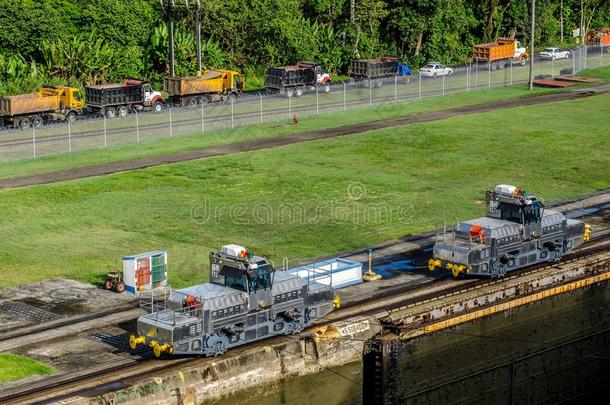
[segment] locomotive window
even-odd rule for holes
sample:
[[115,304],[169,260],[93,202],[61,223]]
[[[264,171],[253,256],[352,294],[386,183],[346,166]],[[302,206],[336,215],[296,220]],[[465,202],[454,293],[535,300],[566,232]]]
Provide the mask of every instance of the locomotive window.
[[231,268],[226,266],[224,266],[220,274],[225,276],[225,286],[234,289],[247,292],[248,291],[246,283],[246,274],[238,269]]

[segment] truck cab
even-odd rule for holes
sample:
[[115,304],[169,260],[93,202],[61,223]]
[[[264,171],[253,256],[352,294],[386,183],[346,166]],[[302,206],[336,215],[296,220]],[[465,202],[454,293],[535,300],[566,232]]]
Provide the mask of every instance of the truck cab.
[[85,103],[81,92],[78,88],[63,86],[54,87],[46,86],[38,90],[42,96],[58,96],[60,103],[60,109],[66,111],[75,111],[80,113],[84,107]]
[[151,106],[155,112],[160,112],[162,109],[162,104],[164,101],[162,93],[158,91],[154,91],[150,83],[146,83],[143,85],[144,99],[144,106]]

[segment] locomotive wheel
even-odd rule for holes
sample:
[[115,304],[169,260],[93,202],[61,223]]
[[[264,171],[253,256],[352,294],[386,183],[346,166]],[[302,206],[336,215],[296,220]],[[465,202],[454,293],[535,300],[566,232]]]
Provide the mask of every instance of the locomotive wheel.
[[154,356],[158,358],[160,358],[162,353],[160,345],[156,341],[152,343],[153,352]]
[[224,344],[224,343],[219,341],[214,344],[214,347],[215,351],[214,355],[217,356],[224,354],[225,351],[226,353],[226,348]]
[[135,335],[131,334],[129,338],[129,347],[132,349],[130,350],[135,350],[137,346],[137,343]]
[[451,271],[453,277],[455,278],[459,278],[461,276],[462,272],[454,267],[453,267]]

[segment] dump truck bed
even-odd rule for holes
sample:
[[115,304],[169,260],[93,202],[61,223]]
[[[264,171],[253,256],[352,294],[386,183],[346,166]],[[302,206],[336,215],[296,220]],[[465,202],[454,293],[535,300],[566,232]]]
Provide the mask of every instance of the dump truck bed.
[[207,71],[204,75],[200,76],[180,77],[168,77],[164,79],[164,90],[170,94],[182,96],[199,94],[214,93],[221,93],[224,91],[223,84],[223,72],[217,71]]
[[397,73],[398,65],[401,61],[399,57],[383,57],[371,59],[353,60],[350,63],[350,76],[356,79],[366,79],[386,77]]
[[14,96],[0,97],[0,116],[15,116],[40,113],[59,110],[60,106],[59,96],[55,95],[43,95],[39,93],[32,93],[28,94]]
[[304,85],[309,86],[316,84],[316,74],[315,70],[316,66],[314,63],[302,62],[296,65],[277,67],[271,67],[267,69],[267,73],[265,79],[265,88],[280,89],[285,87],[304,86]]
[[126,83],[119,83],[103,85],[88,86],[85,90],[87,104],[91,107],[102,107],[143,103],[143,82],[137,81],[126,81]]
[[515,41],[510,39],[500,39],[496,42],[474,45],[473,50],[473,60],[478,61],[490,62],[512,58],[515,56]]

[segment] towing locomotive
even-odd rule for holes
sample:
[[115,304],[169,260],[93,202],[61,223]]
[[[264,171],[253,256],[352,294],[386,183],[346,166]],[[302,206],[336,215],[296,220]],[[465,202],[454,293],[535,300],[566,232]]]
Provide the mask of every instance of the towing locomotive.
[[230,348],[276,335],[296,334],[311,322],[328,314],[338,305],[332,287],[314,282],[310,282],[296,275],[276,270],[269,261],[248,251],[242,246],[231,244],[210,253],[211,273],[211,282],[171,291],[161,299],[152,299],[146,304],[141,304],[141,308],[150,308],[149,312],[139,317],[137,321],[137,333],[130,336],[130,347],[134,349],[141,344],[152,346],[155,356],[159,357],[164,353],[212,356],[222,354]]
[[486,216],[459,223],[452,232],[439,235],[433,249],[433,256],[428,263],[429,270],[433,271],[440,268],[450,271],[455,278],[465,274],[478,276],[501,277],[508,272],[538,263],[559,261],[563,255],[590,239],[590,226],[580,220],[568,218],[563,214],[546,208],[540,199],[514,186],[508,185],[500,185],[486,192]]

